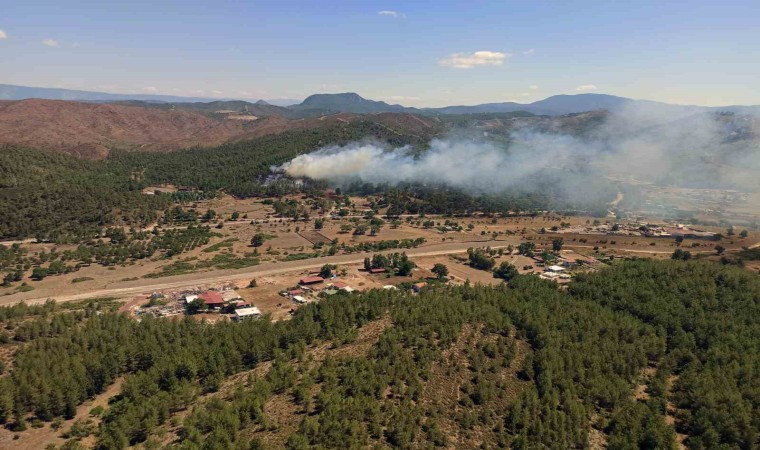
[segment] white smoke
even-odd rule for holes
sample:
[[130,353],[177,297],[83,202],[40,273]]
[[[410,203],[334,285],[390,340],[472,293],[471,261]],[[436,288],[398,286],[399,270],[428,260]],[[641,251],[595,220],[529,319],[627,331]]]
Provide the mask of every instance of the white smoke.
[[[379,143],[358,142],[343,146],[331,146],[297,157],[279,168],[291,176],[333,181],[339,184],[357,180],[376,184],[414,182],[446,185],[478,193],[497,193],[512,188],[531,190],[541,187],[543,173],[549,171],[566,186],[568,198],[579,198],[599,194],[596,181],[608,175],[623,176],[635,180],[672,183],[682,182],[685,176],[690,184],[747,183],[746,169],[736,165],[759,167],[760,151],[757,137],[743,140],[738,144],[725,144],[731,132],[724,129],[726,124],[711,114],[694,114],[690,111],[664,113],[639,106],[606,116],[604,122],[594,127],[587,133],[563,129],[568,118],[527,120],[523,126],[513,126],[507,143],[483,138],[478,140],[453,137],[432,140],[427,150],[417,153],[411,147],[389,148]],[[754,190],[759,187],[756,181],[746,189]]]
[[498,192],[522,183],[541,170],[548,168],[568,168],[579,155],[577,151],[579,144],[572,137],[522,134],[515,136],[508,150],[493,142],[462,139],[435,139],[430,142],[429,149],[416,155],[410,147],[388,149],[377,143],[353,143],[342,147],[330,146],[309,154],[300,155],[279,168],[290,176],[344,182],[355,180],[378,184],[389,183],[415,182],[446,185],[476,192]]

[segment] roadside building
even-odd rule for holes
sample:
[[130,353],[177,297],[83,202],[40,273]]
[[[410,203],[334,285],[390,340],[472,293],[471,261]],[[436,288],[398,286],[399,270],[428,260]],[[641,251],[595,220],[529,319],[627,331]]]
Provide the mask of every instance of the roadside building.
[[427,286],[427,283],[425,282],[419,282],[412,285],[412,290],[417,293],[419,293],[423,288]]
[[375,274],[386,273],[387,271],[387,269],[383,268],[370,268],[369,271],[370,274]]

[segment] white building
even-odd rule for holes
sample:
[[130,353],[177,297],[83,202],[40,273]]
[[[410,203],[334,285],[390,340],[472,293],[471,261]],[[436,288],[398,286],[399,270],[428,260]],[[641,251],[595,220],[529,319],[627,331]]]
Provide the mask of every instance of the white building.
[[241,320],[247,318],[254,318],[259,317],[262,315],[260,310],[256,307],[250,307],[246,308],[235,309],[235,315],[234,320]]

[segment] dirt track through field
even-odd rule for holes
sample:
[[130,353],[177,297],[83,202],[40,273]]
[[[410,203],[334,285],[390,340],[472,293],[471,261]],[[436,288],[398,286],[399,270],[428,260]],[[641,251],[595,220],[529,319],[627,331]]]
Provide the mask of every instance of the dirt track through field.
[[[126,297],[156,290],[175,289],[263,276],[319,268],[326,264],[359,264],[367,257],[371,257],[373,252],[321,257],[305,260],[260,264],[252,268],[195,273],[152,279],[142,279],[131,281],[112,283],[105,288],[72,295],[58,296],[52,296],[58,302],[82,300],[90,298],[109,297]],[[513,240],[494,240],[433,244],[411,249],[400,249],[378,253],[392,253],[396,251],[402,251],[411,257],[433,256],[460,253],[464,252],[470,247],[484,247],[489,246],[496,249],[519,244],[519,239]],[[51,297],[25,298],[26,303],[41,303]],[[0,300],[0,305],[16,303],[20,300]]]

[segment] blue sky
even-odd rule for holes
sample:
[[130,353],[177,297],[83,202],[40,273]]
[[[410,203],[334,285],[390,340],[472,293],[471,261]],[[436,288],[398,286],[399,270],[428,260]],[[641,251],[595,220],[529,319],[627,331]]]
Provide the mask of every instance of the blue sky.
[[366,97],[414,106],[434,106],[504,101],[530,102],[556,94],[595,92],[677,103],[712,105],[760,104],[760,0],[702,1],[499,1],[222,1],[127,1],[3,0],[0,20],[0,83],[118,92],[245,98],[300,98],[319,92],[356,92]]

